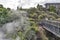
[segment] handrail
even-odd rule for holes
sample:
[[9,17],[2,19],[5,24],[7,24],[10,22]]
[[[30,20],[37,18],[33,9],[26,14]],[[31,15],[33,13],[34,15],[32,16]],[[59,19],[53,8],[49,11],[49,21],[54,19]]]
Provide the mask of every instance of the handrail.
[[57,25],[60,29],[60,22],[53,22],[50,20],[43,20],[42,23],[46,22],[51,24],[56,25],[57,28]]
[[57,26],[57,25],[46,22],[44,23],[46,23],[54,26],[60,28],[60,26]]
[[[60,25],[57,25],[56,23],[60,24],[60,22],[53,22],[48,20],[44,20],[42,21],[43,24],[44,25],[43,28],[44,28],[49,31],[50,29],[51,33],[55,34],[56,36],[60,37]],[[44,27],[44,26],[46,26]],[[49,30],[48,29],[49,29]]]

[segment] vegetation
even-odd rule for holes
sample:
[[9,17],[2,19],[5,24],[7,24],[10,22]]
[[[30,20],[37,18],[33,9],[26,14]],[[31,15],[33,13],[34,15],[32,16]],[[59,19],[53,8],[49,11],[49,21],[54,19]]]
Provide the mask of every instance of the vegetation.
[[54,6],[50,6],[49,9],[50,12],[56,12],[56,8]]
[[[28,9],[27,13],[28,11],[29,14],[28,15],[30,23],[30,24],[34,29],[38,29],[35,31],[39,31],[38,28],[38,23],[42,20],[46,18],[48,18],[48,20],[54,20],[60,17],[56,14],[58,13],[55,13],[56,11],[55,7],[51,6],[50,5],[49,11],[42,6],[38,4],[37,7],[38,8],[32,8]],[[49,39],[44,39],[44,36],[43,38],[42,36],[42,40],[47,40]],[[49,12],[44,11],[47,10]],[[42,34],[43,36],[45,35],[44,34]],[[45,36],[45,37],[46,37],[47,36]]]
[[38,10],[43,11],[43,6],[38,4],[37,7]]
[[6,20],[8,16],[7,13],[8,15],[7,9],[2,6],[4,5],[0,5],[0,24],[3,24],[7,22],[7,20]]
[[[41,20],[48,18],[48,20],[54,20],[60,17],[60,16],[59,16],[55,13],[56,10],[55,10],[55,7],[52,6],[49,8],[49,11],[47,12],[43,10],[45,9],[44,7],[38,4],[37,6],[37,8],[33,7],[34,8],[26,9],[28,13],[28,15],[27,16],[30,18],[28,20],[30,24],[30,25],[26,24],[27,26],[25,26],[25,22],[22,24],[22,26],[20,25],[20,27],[21,29],[20,29],[16,31],[16,34],[13,35],[10,35],[9,34],[7,36],[11,36],[13,39],[16,39],[17,36],[19,36],[21,40],[37,40],[37,36],[39,32],[40,37],[39,37],[41,40],[48,40],[45,34],[45,31],[40,29],[39,29],[39,26],[38,24]],[[19,18],[20,16],[19,14],[17,14],[10,11],[11,9],[9,8],[6,9],[6,8],[3,7],[3,5],[0,5],[0,24],[4,24],[10,21],[11,22],[11,18],[12,20],[15,20],[16,18]],[[25,9],[22,9],[22,7],[20,9],[17,7],[17,10],[25,10]],[[19,15],[19,17],[18,16]],[[27,28],[25,29],[25,28]],[[16,15],[15,15],[16,14]],[[17,15],[17,16],[16,15]],[[24,20],[25,21],[25,20]],[[17,28],[17,27],[16,27]],[[19,27],[18,27],[19,28]],[[40,38],[41,37],[41,38]]]
[[[21,25],[21,29],[17,31],[17,35],[19,36],[21,40],[38,40],[37,36],[38,37],[37,35],[40,35],[39,39],[44,40],[48,40],[48,38],[46,36],[45,31],[44,31],[40,29],[39,30],[39,26],[38,23],[42,20],[48,18],[48,20],[54,20],[60,17],[55,13],[55,9],[52,10],[52,8],[49,9],[53,11],[49,11],[47,12],[43,10],[45,9],[45,10],[47,9],[43,8],[44,7],[38,4],[36,9],[35,7],[28,9],[22,9],[22,7],[20,8],[17,7],[17,10],[25,10],[29,13],[26,15],[30,18],[28,20],[30,24],[29,26],[23,26],[26,24],[24,23],[22,27]],[[12,36],[12,38],[15,38],[15,36]],[[23,28],[27,27],[26,28],[26,29]],[[15,18],[15,15],[14,16]]]

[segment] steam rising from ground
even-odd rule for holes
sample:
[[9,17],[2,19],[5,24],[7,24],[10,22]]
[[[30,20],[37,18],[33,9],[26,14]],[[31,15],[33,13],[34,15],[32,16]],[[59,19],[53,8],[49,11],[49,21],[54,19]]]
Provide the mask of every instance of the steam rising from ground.
[[[27,21],[27,16],[26,18],[27,12],[23,11],[16,11],[18,10],[14,11],[16,10],[13,11],[9,13],[11,17],[11,19],[17,18],[13,21],[5,24],[1,27],[0,28],[0,40],[13,40],[11,37],[12,35],[16,35],[17,36],[16,39],[15,40],[20,40],[19,35],[18,37],[17,35],[17,31],[21,30],[23,26],[25,29],[25,26],[28,26],[29,23]],[[25,24],[24,25],[24,23],[25,23]],[[26,28],[27,28],[28,27],[26,27]]]

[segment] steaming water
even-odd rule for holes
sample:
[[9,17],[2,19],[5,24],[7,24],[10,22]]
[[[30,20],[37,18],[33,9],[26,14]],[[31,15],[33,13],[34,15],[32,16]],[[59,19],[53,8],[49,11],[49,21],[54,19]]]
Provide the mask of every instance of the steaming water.
[[[6,23],[1,27],[0,28],[0,40],[21,40],[21,39],[17,34],[18,30],[19,31],[24,31],[23,34],[25,34],[25,32],[29,27],[28,17],[27,16],[27,12],[23,11],[12,10],[12,13],[9,13],[11,17],[11,19],[16,19],[11,22],[7,23]],[[33,37],[31,36],[36,34],[35,33],[35,32],[31,30],[31,31],[28,32],[26,36],[28,40],[29,40]],[[15,39],[11,37],[15,35],[17,37]],[[35,38],[34,40],[36,40]],[[22,29],[23,29],[24,30],[22,30]],[[35,37],[36,36],[34,36],[34,37]]]
[[[0,40],[13,40],[9,35],[14,34],[16,35],[17,31],[21,29],[21,27],[27,26],[29,24],[23,24],[25,23],[29,23],[25,20],[27,20],[26,13],[28,12],[22,11],[12,11],[11,15],[12,19],[15,17],[19,18],[17,19],[12,22],[7,23],[5,24],[1,27],[0,28]],[[18,35],[15,40],[20,40],[20,37]],[[7,39],[7,35],[8,33],[8,38]]]
[[0,40],[12,40],[10,38],[8,39],[4,38],[6,37],[6,35],[2,29],[1,27],[0,29]]

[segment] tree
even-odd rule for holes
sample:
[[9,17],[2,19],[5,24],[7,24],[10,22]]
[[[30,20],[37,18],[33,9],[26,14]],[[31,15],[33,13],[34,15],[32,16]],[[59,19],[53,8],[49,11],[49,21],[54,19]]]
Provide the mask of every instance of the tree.
[[22,7],[18,8],[21,10],[22,10]]
[[1,5],[0,8],[0,24],[3,24],[7,22],[7,18],[8,16],[7,13],[8,15],[7,9],[2,6],[4,5]]
[[54,12],[56,12],[56,8],[54,6],[50,6],[49,9],[49,11]]
[[8,11],[12,9],[8,8],[7,8]]
[[3,6],[4,5],[0,4],[0,8],[3,8]]
[[38,10],[42,11],[43,10],[43,6],[38,4],[37,7]]
[[22,7],[17,7],[17,10],[22,10]]

